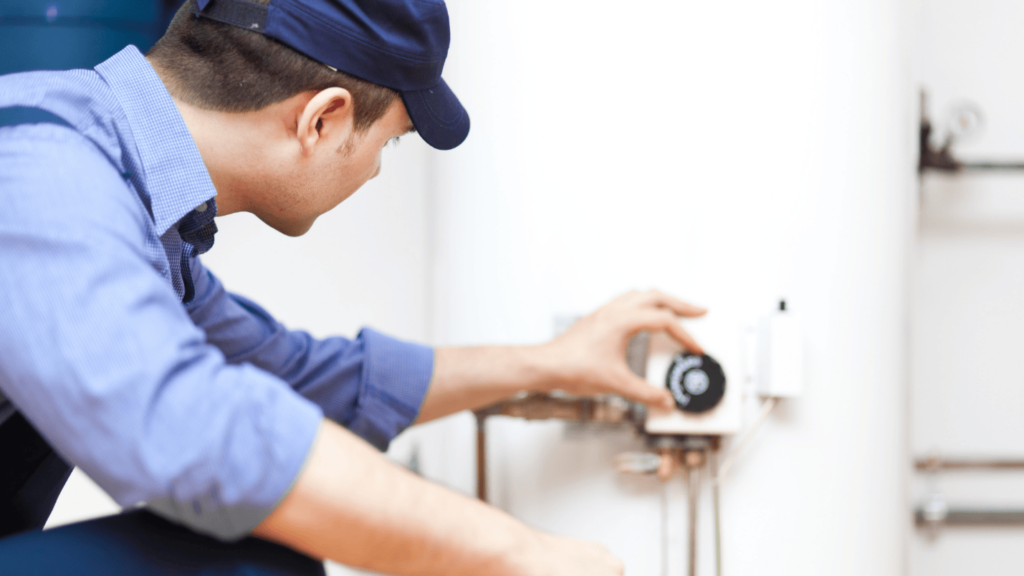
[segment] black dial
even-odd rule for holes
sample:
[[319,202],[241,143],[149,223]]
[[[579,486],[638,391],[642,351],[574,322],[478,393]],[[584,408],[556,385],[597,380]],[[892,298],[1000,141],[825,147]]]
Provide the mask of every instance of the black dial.
[[706,412],[719,404],[725,393],[726,380],[722,366],[710,356],[681,353],[674,358],[666,376],[666,385],[672,394],[679,409],[685,412],[696,413]]

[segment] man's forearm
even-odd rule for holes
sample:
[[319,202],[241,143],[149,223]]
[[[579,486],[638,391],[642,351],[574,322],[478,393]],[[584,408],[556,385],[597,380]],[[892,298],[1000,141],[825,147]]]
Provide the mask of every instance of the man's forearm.
[[495,576],[528,574],[526,565],[541,547],[544,536],[529,529],[509,516],[479,502],[432,484],[390,463],[372,448],[338,425],[325,420],[309,462],[292,491],[275,511],[254,531],[254,535],[281,543],[313,557],[331,559],[348,565],[386,574],[428,576],[491,575]]
[[486,346],[486,347],[440,348],[435,351],[435,365],[433,378],[416,423],[423,423],[461,411],[486,406],[521,391],[545,389],[556,380],[548,354],[543,346]]
[[520,391],[560,389],[580,395],[614,394],[655,407],[671,409],[675,404],[667,389],[652,386],[631,372],[624,359],[629,338],[641,330],[666,332],[687,350],[700,354],[702,349],[680,324],[678,317],[700,317],[707,311],[656,290],[624,294],[580,320],[552,341],[538,346],[449,348],[436,350],[434,374],[416,423],[422,423],[460,411],[488,405]]

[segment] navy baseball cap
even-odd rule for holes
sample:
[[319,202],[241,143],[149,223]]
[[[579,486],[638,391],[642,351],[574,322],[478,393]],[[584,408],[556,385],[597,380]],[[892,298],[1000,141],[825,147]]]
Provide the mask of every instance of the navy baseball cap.
[[441,76],[450,41],[449,19],[444,0],[272,0],[269,6],[246,0],[196,0],[195,13],[199,16],[244,28],[273,38],[323,64],[369,82],[395,90],[400,94],[411,120],[423,140],[436,149],[449,150],[461,144],[469,134],[470,122],[468,114]]

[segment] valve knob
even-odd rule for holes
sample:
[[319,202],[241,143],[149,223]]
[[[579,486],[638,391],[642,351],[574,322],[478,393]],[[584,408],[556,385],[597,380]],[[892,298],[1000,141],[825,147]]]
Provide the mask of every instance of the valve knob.
[[678,408],[684,412],[695,413],[707,412],[719,404],[725,393],[726,379],[721,365],[710,356],[682,353],[674,358],[666,376],[666,387],[670,390]]

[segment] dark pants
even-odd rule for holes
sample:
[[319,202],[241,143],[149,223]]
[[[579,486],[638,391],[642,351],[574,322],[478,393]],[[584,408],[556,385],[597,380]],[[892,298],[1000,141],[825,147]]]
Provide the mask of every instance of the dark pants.
[[225,543],[195,533],[144,511],[136,511],[79,523],[45,531],[41,530],[71,470],[22,417],[17,414],[0,426],[0,572],[6,576],[73,574],[77,576],[136,574],[163,576],[190,574],[263,576],[280,575],[324,575],[322,564],[285,547],[255,538],[248,538],[235,543]]

